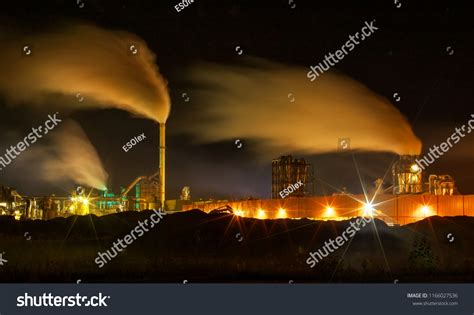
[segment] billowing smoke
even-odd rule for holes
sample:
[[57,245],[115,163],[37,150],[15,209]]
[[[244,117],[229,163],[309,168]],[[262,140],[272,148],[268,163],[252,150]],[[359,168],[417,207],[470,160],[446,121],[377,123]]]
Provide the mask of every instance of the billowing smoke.
[[[49,32],[25,36],[14,34],[0,34],[0,93],[4,94],[10,103],[43,103],[50,104],[56,101],[59,95],[69,95],[72,99],[64,106],[81,108],[88,107],[110,107],[117,108],[160,122],[165,122],[170,112],[170,100],[165,80],[158,73],[154,55],[143,40],[132,34],[126,32],[105,30],[91,25],[77,24],[68,24]],[[60,103],[64,103],[63,97]]]
[[209,64],[202,64],[191,70],[190,79],[202,87],[193,92],[193,101],[199,105],[181,124],[181,131],[196,136],[198,141],[206,143],[239,139],[248,139],[255,140],[262,154],[276,156],[285,153],[321,153],[341,150],[339,139],[350,138],[350,149],[355,150],[393,152],[399,154],[419,154],[421,150],[421,142],[414,134],[405,117],[386,99],[376,94],[363,85],[341,74],[333,73],[325,73],[313,82],[306,77],[307,69],[298,67],[291,67],[254,59],[251,66],[240,67]]
[[50,134],[52,140],[50,145],[36,148],[34,155],[39,165],[40,177],[46,181],[55,183],[62,182],[69,180],[75,183],[92,187],[102,190],[106,189],[106,183],[108,176],[95,149],[82,129],[78,124],[72,121],[64,121],[59,128]]

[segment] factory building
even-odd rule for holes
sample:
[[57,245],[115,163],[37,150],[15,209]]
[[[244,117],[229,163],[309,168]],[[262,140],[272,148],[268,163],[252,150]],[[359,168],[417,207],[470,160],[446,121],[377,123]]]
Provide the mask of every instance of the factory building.
[[423,192],[423,186],[422,171],[415,162],[417,156],[407,155],[403,155],[392,165],[393,183],[393,194],[397,195],[408,194],[418,194]]
[[15,189],[7,187],[0,185],[0,215],[15,215],[15,218],[19,216],[18,206],[22,203],[23,199],[17,192]]
[[18,195],[16,192],[16,190],[8,187],[2,186],[0,186],[0,208],[2,212],[10,211],[15,205],[18,201]]
[[456,188],[454,179],[449,175],[430,175],[428,183],[428,190],[430,194],[440,196],[459,194]]
[[[164,158],[165,154],[164,125],[160,125],[160,158],[158,171],[150,176],[139,176],[125,188],[121,188],[119,195],[109,191],[92,190],[85,192],[82,188],[71,193],[70,197],[58,197],[54,196],[32,197],[21,196],[13,189],[0,186],[0,209],[2,215],[14,215],[16,219],[42,219],[46,220],[58,217],[89,214],[101,215],[130,210],[138,211],[163,207],[167,211],[183,211],[197,208],[207,212],[223,207],[231,207],[236,215],[262,219],[293,218],[308,218],[320,220],[342,220],[357,216],[373,216],[392,224],[404,224],[411,223],[432,215],[448,216],[461,215],[474,216],[474,196],[457,195],[454,179],[448,175],[430,175],[427,183],[423,184],[423,173],[415,162],[416,156],[402,155],[392,166],[393,184],[392,194],[387,194],[382,188],[383,180],[376,181],[376,189],[370,196],[375,196],[369,204],[365,195],[353,195],[347,192],[331,196],[314,196],[314,178],[312,166],[303,159],[295,159],[290,155],[281,157],[272,161],[272,199],[268,200],[251,199],[231,201],[223,200],[192,201],[190,189],[187,185],[182,190],[180,200],[165,200],[164,174]],[[280,192],[293,186],[290,193],[284,199]]]
[[[383,180],[377,179],[374,192],[369,197],[362,195],[354,195],[347,192],[340,193],[329,196],[312,196],[313,181],[312,168],[304,159],[294,159],[290,156],[283,156],[272,161],[272,199],[195,202],[184,206],[182,210],[200,209],[207,212],[222,208],[233,209],[235,215],[260,219],[299,218],[309,218],[317,220],[345,220],[358,216],[372,216],[384,221],[388,224],[409,224],[433,215],[444,216],[456,216],[461,215],[474,216],[474,195],[458,195],[453,178],[448,175],[429,175],[429,181],[424,188],[422,171],[415,162],[417,156],[403,155],[392,166],[393,183],[392,194],[385,192],[382,188]],[[279,192],[300,180],[304,183],[303,189],[294,191],[291,196],[300,198],[281,198]]]
[[124,204],[124,208],[132,210],[139,211],[147,209],[156,209],[160,207],[159,192],[159,184],[157,180],[152,175],[151,177],[142,179],[134,185],[134,189],[126,194],[122,191],[122,195],[128,202]]
[[415,222],[431,216],[474,216],[474,195],[435,196],[428,194],[412,194],[398,195],[395,199],[392,194],[382,194],[376,196],[371,202],[367,202],[364,195],[341,195],[300,198],[271,199],[263,200],[217,201],[210,203],[197,202],[190,205],[184,206],[184,210],[199,209],[205,212],[210,212],[215,209],[223,208],[227,206],[233,209],[235,215],[252,218],[263,219],[277,219],[290,218],[294,219],[307,218],[318,220],[348,220],[354,217],[370,216],[383,221],[390,225],[402,225]]
[[297,183],[301,182],[304,186],[299,187],[293,192],[291,193],[290,197],[308,197],[314,195],[313,186],[314,188],[313,182],[314,178],[311,164],[307,163],[303,158],[299,159],[295,159],[290,155],[281,157],[272,161],[272,199],[281,199],[280,192]]

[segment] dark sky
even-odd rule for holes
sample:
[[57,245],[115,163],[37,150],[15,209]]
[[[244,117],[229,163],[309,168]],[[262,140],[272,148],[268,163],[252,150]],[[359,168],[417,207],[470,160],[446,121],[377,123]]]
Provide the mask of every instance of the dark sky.
[[[199,61],[239,64],[239,56],[235,51],[235,46],[242,46],[245,55],[260,57],[287,64],[306,67],[319,63],[328,52],[333,52],[363,25],[364,21],[376,20],[377,32],[334,67],[389,99],[407,118],[422,141],[424,150],[445,140],[453,133],[454,128],[466,123],[473,112],[474,27],[471,10],[454,3],[436,4],[430,1],[402,1],[399,9],[392,1],[308,1],[294,0],[296,6],[293,10],[287,1],[214,1],[198,0],[179,13],[174,8],[178,1],[85,1],[82,8],[72,1],[9,1],[3,4],[0,19],[2,29],[20,28],[29,31],[46,29],[64,20],[75,19],[93,23],[105,28],[122,29],[136,34],[145,40],[156,55],[160,71],[169,82],[172,105],[168,126],[167,177],[168,198],[177,198],[183,185],[190,185],[193,198],[222,197],[269,197],[271,193],[271,161],[263,165],[252,151],[252,142],[242,138],[243,147],[238,149],[233,142],[196,146],[191,139],[175,133],[179,128],[181,115],[197,104],[185,101],[181,95],[192,89],[184,74]],[[115,110],[77,112],[71,115],[84,129],[97,149],[109,175],[109,186],[116,190],[140,175],[152,173],[157,167],[158,130],[152,121],[132,117],[127,113]],[[317,192],[331,192],[328,184],[340,188],[344,185],[354,192],[361,191],[351,154],[334,154],[304,156],[313,164],[318,182]],[[453,175],[462,194],[474,193],[474,135],[466,137],[430,167],[429,173]],[[28,108],[8,107],[5,101],[0,100],[0,112],[2,117],[0,147],[8,147],[7,136],[13,129],[21,133],[31,128],[33,122],[42,121],[41,114]],[[30,194],[61,193],[66,188],[43,183],[31,172],[26,175],[17,170],[0,173],[0,184],[14,186],[21,192]],[[363,179],[367,185],[385,173],[395,155],[390,154],[355,153],[354,157],[359,166]],[[144,132],[148,139],[126,154],[121,148],[130,138]],[[394,102],[393,93],[401,95],[400,102]],[[455,52],[450,55],[446,47],[451,47]]]

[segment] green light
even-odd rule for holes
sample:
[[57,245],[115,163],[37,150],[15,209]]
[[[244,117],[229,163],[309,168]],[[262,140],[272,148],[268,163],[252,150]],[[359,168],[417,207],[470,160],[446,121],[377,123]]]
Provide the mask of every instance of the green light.
[[136,184],[136,192],[135,196],[136,200],[135,207],[136,210],[139,210],[139,206],[140,190],[140,184]]

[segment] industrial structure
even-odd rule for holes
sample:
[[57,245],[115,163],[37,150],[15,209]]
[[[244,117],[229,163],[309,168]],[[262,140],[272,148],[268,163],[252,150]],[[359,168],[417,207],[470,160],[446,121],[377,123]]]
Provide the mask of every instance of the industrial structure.
[[294,219],[307,218],[317,220],[347,220],[359,216],[371,216],[384,221],[390,225],[401,225],[415,222],[430,216],[474,216],[474,195],[437,196],[428,194],[413,194],[399,195],[395,197],[391,194],[381,194],[374,197],[370,195],[368,202],[365,195],[348,195],[319,196],[315,197],[256,200],[245,200],[226,202],[197,202],[184,206],[184,210],[198,209],[208,212],[221,207],[228,206],[234,210],[234,214],[239,216],[262,219],[270,219],[289,218]]
[[[454,179],[448,175],[430,175],[427,182],[423,182],[423,173],[415,162],[416,156],[403,155],[392,165],[393,187],[383,190],[383,179],[375,180],[375,189],[364,195],[353,195],[344,190],[331,196],[313,196],[314,179],[312,166],[303,159],[295,159],[291,156],[282,156],[272,161],[272,200],[251,199],[230,201],[224,200],[191,201],[190,186],[184,186],[179,200],[165,200],[165,125],[160,123],[159,170],[150,176],[139,176],[126,187],[121,188],[118,194],[107,190],[101,191],[79,187],[67,197],[48,196],[42,197],[21,196],[15,189],[0,186],[0,215],[13,215],[17,219],[41,219],[46,220],[58,217],[90,214],[101,215],[130,210],[135,211],[162,208],[168,211],[183,211],[197,208],[207,212],[223,207],[233,210],[235,215],[262,219],[293,218],[308,218],[320,220],[340,220],[369,215],[385,221],[389,224],[408,224],[432,215],[447,216],[467,215],[474,216],[474,195],[464,196],[459,194],[456,188]],[[281,198],[280,191],[295,183],[304,183],[285,198]]]
[[299,182],[303,183],[303,186],[298,188],[297,190],[291,193],[291,197],[308,197],[314,195],[313,173],[311,164],[307,163],[303,158],[299,159],[293,159],[291,155],[281,157],[272,161],[272,199],[277,199],[281,198],[280,192],[292,185]]
[[165,194],[165,158],[166,144],[165,146],[166,136],[165,132],[166,130],[165,125],[164,123],[160,123],[160,135],[159,162],[159,195],[160,207],[164,210],[166,197]]
[[456,188],[454,179],[449,175],[431,175],[429,176],[428,187],[428,191],[430,194],[437,195],[448,195],[459,194]]
[[422,171],[419,167],[415,162],[417,156],[405,155],[401,155],[399,160],[394,163],[392,168],[393,180],[393,194],[397,195],[402,194],[417,194],[423,192],[423,186]]
[[[0,215],[13,215],[18,219],[51,219],[59,216],[64,217],[71,215],[83,215],[88,214],[103,215],[117,212],[130,210],[139,211],[147,209],[151,209],[166,208],[165,193],[165,156],[166,150],[165,141],[166,137],[165,130],[165,124],[161,123],[159,126],[159,163],[157,172],[149,176],[139,176],[126,187],[121,189],[119,194],[106,190],[102,191],[91,189],[87,193],[83,187],[81,187],[71,193],[69,197],[45,196],[41,197],[31,196],[22,196],[14,189],[6,187],[0,186]],[[170,205],[172,210],[187,201],[179,202],[171,202]],[[187,202],[189,202],[189,188],[187,188],[188,195]]]
[[212,202],[195,202],[184,207],[184,211],[197,208],[207,212],[227,206],[234,210],[234,214],[245,217],[264,219],[293,218],[308,218],[318,220],[344,220],[359,216],[372,216],[384,221],[391,225],[406,224],[414,222],[433,215],[444,216],[457,216],[461,215],[474,216],[474,195],[459,195],[452,177],[448,175],[429,175],[429,182],[423,183],[423,172],[415,162],[417,156],[403,155],[392,165],[393,185],[389,191],[383,189],[383,180],[378,178],[375,182],[375,188],[367,195],[353,195],[344,190],[331,196],[309,196],[306,192],[296,191],[284,199],[280,198],[279,192],[296,181],[301,180],[306,184],[311,182],[311,166],[302,159],[293,160],[291,156],[284,156],[272,161],[272,200],[248,200]]

